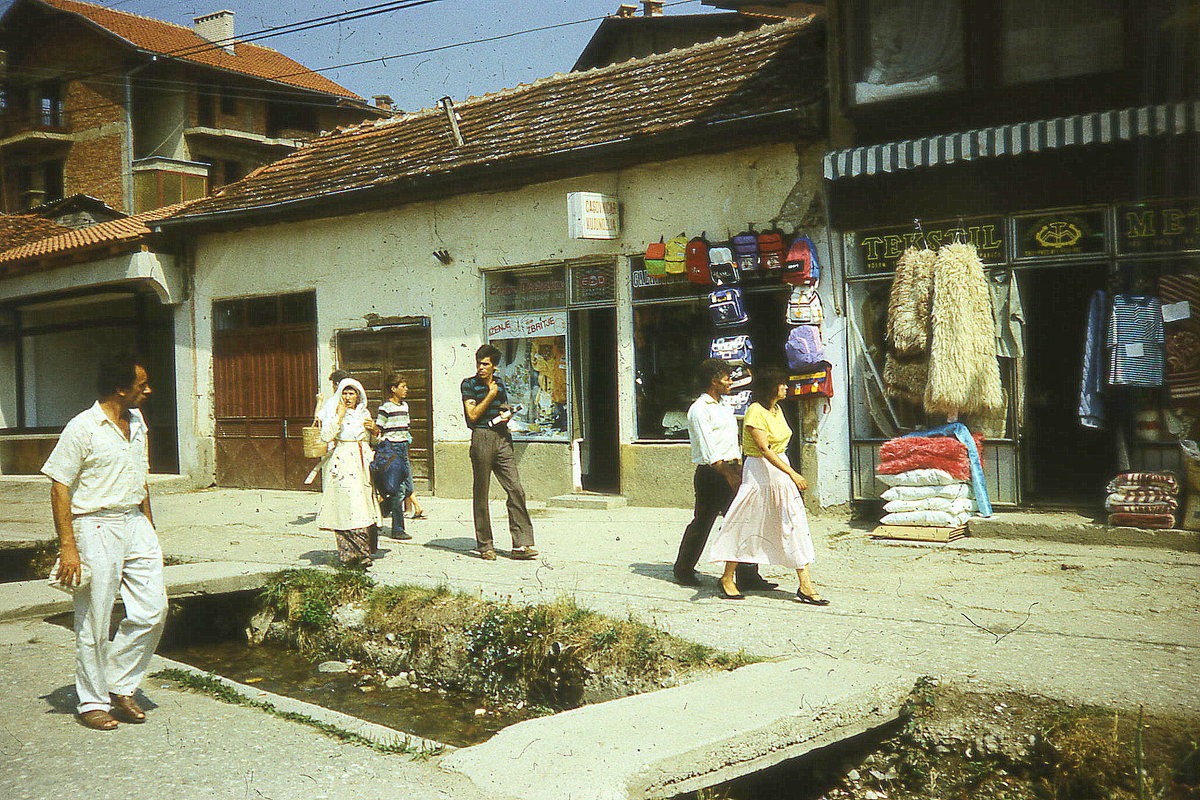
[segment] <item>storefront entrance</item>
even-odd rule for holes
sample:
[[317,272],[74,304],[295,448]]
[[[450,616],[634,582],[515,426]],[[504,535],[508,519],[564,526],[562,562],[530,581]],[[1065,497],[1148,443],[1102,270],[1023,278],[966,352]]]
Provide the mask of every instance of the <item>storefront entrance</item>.
[[1078,407],[1088,302],[1093,292],[1105,288],[1108,267],[1105,263],[1018,269],[1017,273],[1026,314],[1027,396],[1023,448],[1025,466],[1023,496],[1029,505],[1044,507],[1094,507],[1106,481],[1117,471],[1114,433],[1084,427],[1079,422]]
[[572,311],[570,320],[573,385],[577,387],[574,400],[579,409],[578,428],[581,488],[588,491],[619,494],[619,470],[616,340],[616,310],[608,307]]
[[386,398],[384,384],[391,372],[399,372],[407,379],[410,428],[413,440],[409,450],[415,489],[422,493],[432,489],[433,471],[432,447],[431,344],[427,317],[408,325],[375,330],[342,332],[337,336],[338,365],[352,374],[366,388],[370,409],[376,409]]

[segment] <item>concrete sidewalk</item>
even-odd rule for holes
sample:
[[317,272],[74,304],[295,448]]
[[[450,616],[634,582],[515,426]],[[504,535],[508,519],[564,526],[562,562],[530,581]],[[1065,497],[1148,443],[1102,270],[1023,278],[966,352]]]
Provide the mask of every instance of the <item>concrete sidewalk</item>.
[[[1082,701],[1191,713],[1200,711],[1200,614],[1195,601],[1200,555],[1142,547],[1130,548],[969,538],[947,545],[897,544],[869,540],[867,531],[829,520],[813,520],[818,559],[813,568],[816,583],[834,603],[823,610],[791,601],[796,578],[785,570],[765,569],[782,587],[735,604],[714,597],[718,565],[701,565],[710,577],[700,589],[682,588],[671,581],[670,565],[688,512],[631,507],[606,511],[534,508],[540,560],[484,562],[466,555],[473,544],[470,501],[421,498],[431,518],[410,523],[412,543],[383,539],[384,554],[372,571],[380,582],[438,584],[490,597],[535,601],[571,595],[590,608],[620,616],[632,613],[684,637],[718,647],[777,657],[817,654],[832,661],[843,658],[965,681],[983,687],[1020,689]],[[333,536],[314,527],[317,494],[265,490],[208,490],[159,496],[154,505],[165,551],[183,559],[310,566],[334,563]],[[47,509],[31,499],[20,535],[35,539],[52,535]],[[507,543],[501,502],[493,505],[498,546]]]

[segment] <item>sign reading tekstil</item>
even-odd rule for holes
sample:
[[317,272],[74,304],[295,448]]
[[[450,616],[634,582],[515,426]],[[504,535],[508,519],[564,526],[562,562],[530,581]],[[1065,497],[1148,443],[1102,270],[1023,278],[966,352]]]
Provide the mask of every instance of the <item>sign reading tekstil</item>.
[[620,234],[620,211],[618,198],[612,196],[591,192],[572,192],[567,195],[569,226],[569,237],[575,239],[617,239]]
[[859,273],[874,273],[894,271],[898,260],[907,248],[927,246],[934,248],[956,241],[967,241],[974,244],[984,265],[1004,264],[1007,260],[1002,217],[988,217],[962,221],[936,222],[922,222],[922,232],[910,225],[862,231],[857,234],[857,264]]
[[1106,209],[1049,211],[1014,217],[1016,256],[1017,260],[1049,260],[1061,258],[1096,255],[1108,253],[1106,237]]
[[1117,206],[1118,249],[1120,253],[1149,253],[1195,251],[1200,249],[1200,198],[1176,200],[1161,200],[1124,204]]

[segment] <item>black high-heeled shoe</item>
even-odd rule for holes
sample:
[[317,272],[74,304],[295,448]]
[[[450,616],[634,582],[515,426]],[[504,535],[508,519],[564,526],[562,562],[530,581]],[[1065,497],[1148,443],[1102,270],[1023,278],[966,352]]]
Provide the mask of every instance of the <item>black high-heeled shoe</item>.
[[796,600],[802,603],[811,604],[817,606],[828,606],[831,602],[825,598],[815,598],[806,594],[801,590],[798,589],[796,595]]
[[745,595],[740,593],[738,594],[730,594],[725,591],[723,587],[719,586],[718,595],[721,599],[732,600],[745,600]]

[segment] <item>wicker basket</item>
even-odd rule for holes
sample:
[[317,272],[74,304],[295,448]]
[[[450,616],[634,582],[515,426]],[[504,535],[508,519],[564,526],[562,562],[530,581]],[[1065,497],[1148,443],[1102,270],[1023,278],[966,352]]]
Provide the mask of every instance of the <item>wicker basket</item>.
[[303,456],[309,458],[322,458],[326,453],[328,449],[328,443],[321,440],[320,435],[321,430],[319,426],[307,426],[302,429],[302,436]]

